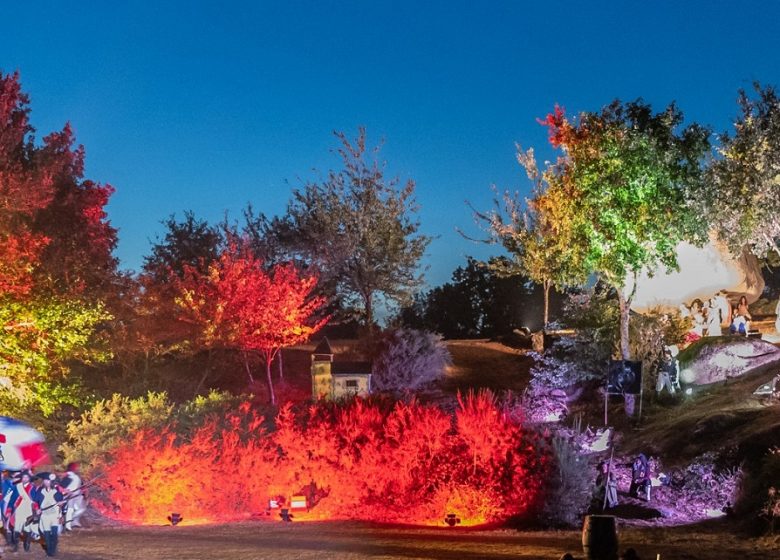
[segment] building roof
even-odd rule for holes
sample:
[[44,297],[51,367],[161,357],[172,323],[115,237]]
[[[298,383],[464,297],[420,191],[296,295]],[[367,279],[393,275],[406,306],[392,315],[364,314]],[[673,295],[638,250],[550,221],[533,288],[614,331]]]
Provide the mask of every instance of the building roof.
[[315,354],[320,354],[333,355],[334,353],[328,341],[327,337],[323,337],[319,344],[317,346],[312,353]]
[[370,375],[372,371],[372,366],[370,362],[360,362],[339,361],[331,363],[331,375]]

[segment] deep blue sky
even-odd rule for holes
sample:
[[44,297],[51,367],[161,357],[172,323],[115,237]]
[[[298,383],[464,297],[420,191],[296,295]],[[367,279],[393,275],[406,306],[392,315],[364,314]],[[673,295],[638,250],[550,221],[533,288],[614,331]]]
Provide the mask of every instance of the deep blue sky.
[[32,121],[40,137],[70,121],[87,152],[87,176],[117,188],[109,207],[110,220],[120,231],[118,254],[124,268],[137,269],[166,216],[188,210],[215,222],[227,211],[236,218],[248,201],[269,215],[284,211],[291,187],[339,164],[329,150],[334,146],[333,129],[354,133],[362,123],[373,141],[385,138],[384,156],[391,174],[416,180],[424,232],[439,236],[428,249],[429,284],[443,283],[467,255],[485,256],[487,249],[460,238],[456,226],[478,234],[464,200],[488,209],[492,183],[502,188],[527,189],[527,180],[514,159],[515,141],[548,157],[545,131],[535,122],[558,102],[570,111],[596,110],[614,98],[644,98],[660,108],[675,99],[688,117],[725,131],[736,113],[735,94],[754,80],[780,85],[780,2],[687,1],[447,2],[400,1],[328,2],[163,2],[0,2],[0,70],[21,72],[23,87],[32,97]]

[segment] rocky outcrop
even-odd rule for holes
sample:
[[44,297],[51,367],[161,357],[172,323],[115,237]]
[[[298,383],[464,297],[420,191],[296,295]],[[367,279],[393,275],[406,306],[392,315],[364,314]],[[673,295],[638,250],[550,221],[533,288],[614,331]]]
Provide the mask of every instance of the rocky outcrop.
[[706,337],[698,341],[679,354],[680,367],[680,382],[685,385],[704,385],[714,383],[741,376],[761,366],[771,363],[780,362],[780,348],[762,340],[738,336],[726,336],[722,337]]

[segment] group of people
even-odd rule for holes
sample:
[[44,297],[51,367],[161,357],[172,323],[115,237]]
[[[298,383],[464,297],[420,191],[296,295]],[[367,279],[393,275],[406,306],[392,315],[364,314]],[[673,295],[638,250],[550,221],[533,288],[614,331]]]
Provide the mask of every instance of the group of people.
[[17,551],[20,541],[25,551],[29,551],[32,543],[42,537],[47,556],[52,556],[56,554],[59,535],[62,530],[69,531],[80,525],[79,518],[84,513],[86,504],[83,493],[82,480],[78,473],[79,469],[77,462],[67,465],[67,472],[59,479],[55,473],[40,473],[36,475],[29,470],[17,472],[2,471],[2,498],[0,509],[6,541],[12,551]]
[[692,342],[704,336],[721,336],[725,330],[731,334],[747,335],[750,331],[750,324],[752,317],[749,311],[746,295],[740,297],[736,306],[731,303],[726,292],[722,290],[705,302],[698,298],[693,300],[690,306],[684,304],[680,306],[681,317],[690,317],[692,321],[692,326],[686,338],[688,342]]
[[[598,511],[614,508],[618,505],[618,499],[617,482],[611,462],[602,462],[598,466],[598,474],[596,479],[591,510]],[[643,453],[636,456],[631,464],[631,482],[628,493],[631,497],[644,500],[649,502],[652,484],[648,459]]]

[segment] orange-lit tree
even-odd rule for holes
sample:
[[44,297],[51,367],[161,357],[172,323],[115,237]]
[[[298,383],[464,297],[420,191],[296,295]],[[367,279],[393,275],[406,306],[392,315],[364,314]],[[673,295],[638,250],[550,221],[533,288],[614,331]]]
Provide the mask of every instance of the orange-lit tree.
[[177,281],[178,291],[177,304],[183,312],[182,317],[198,326],[200,342],[205,348],[219,346],[239,349],[244,355],[244,361],[250,381],[254,381],[247,353],[256,352],[262,356],[266,367],[266,372],[272,404],[276,402],[271,373],[271,364],[281,348],[306,340],[328,321],[321,313],[326,301],[313,293],[317,283],[317,276],[302,276],[293,265],[277,265],[269,271],[264,270],[262,262],[236,243],[232,241],[203,272],[192,266],[185,264],[183,277]]

